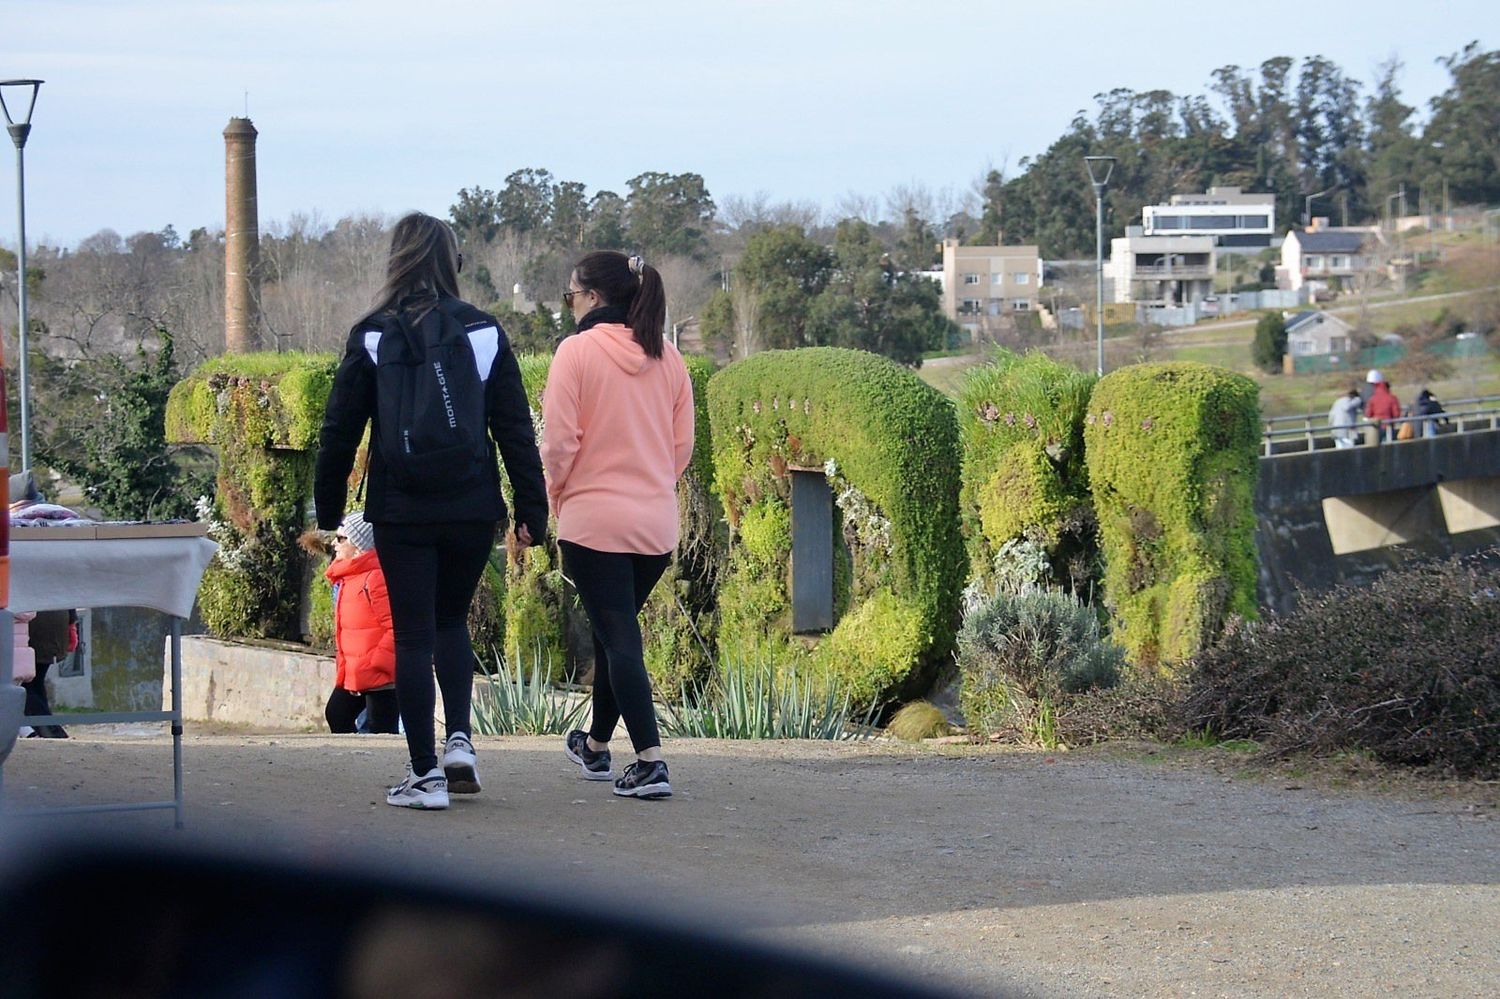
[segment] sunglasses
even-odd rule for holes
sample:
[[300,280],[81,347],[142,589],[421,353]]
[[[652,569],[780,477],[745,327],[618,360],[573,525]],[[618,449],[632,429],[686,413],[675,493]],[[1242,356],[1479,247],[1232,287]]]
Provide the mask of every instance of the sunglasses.
[[563,294],[563,301],[568,308],[572,308],[573,303],[575,296],[587,293],[589,289],[581,289],[577,290],[565,290]]
[[346,535],[340,534],[335,534],[335,542],[346,542],[350,539]]

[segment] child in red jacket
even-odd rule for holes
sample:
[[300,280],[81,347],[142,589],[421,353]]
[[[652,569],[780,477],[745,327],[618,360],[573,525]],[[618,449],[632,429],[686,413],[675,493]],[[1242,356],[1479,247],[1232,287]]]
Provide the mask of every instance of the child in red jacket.
[[[399,715],[394,681],[395,645],[387,587],[374,547],[373,528],[357,511],[348,513],[335,534],[335,556],[324,573],[333,587],[333,611],[336,658],[336,684],[324,713],[332,733],[365,732],[398,733]],[[366,725],[356,727],[360,713],[365,712]]]

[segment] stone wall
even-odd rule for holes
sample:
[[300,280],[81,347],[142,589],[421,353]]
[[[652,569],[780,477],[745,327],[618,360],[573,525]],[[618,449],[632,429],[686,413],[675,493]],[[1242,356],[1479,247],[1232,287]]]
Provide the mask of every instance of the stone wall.
[[[333,658],[266,645],[238,644],[200,635],[183,637],[183,715],[186,722],[216,722],[285,730],[325,730],[323,710],[334,683],[335,670]],[[170,684],[164,680],[162,690],[163,709],[171,709]],[[163,676],[170,677],[170,643],[164,647]]]

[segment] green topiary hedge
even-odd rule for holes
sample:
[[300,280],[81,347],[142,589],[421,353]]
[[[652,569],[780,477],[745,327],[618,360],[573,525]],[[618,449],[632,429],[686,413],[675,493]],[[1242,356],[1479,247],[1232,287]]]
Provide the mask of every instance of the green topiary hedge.
[[[957,511],[959,480],[957,429],[952,404],[909,371],[873,354],[834,347],[760,353],[721,371],[708,385],[715,483],[732,532],[728,565],[720,590],[720,648],[731,657],[803,664],[865,704],[923,687],[951,652],[966,561]],[[835,628],[809,649],[791,635],[788,567],[790,551],[790,468],[822,467],[835,497]]]
[[973,584],[980,590],[994,593],[998,557],[1009,543],[1029,541],[1044,548],[1051,570],[1049,582],[1084,593],[1096,576],[1097,540],[1086,466],[1083,428],[1089,397],[1096,379],[1036,352],[1022,356],[1001,350],[994,363],[970,370],[959,395],[958,417],[963,453],[961,502]]
[[1114,620],[1114,633],[1136,665],[1169,671],[1214,641],[1229,614],[1255,615],[1256,567],[1253,502],[1259,438],[1257,387],[1252,380],[1223,369],[1195,363],[1139,364],[1109,374],[1094,387],[1086,420],[1087,462],[1106,563],[1105,592]]
[[711,422],[707,405],[707,387],[717,368],[711,358],[689,355],[684,358],[693,387],[695,415],[695,454],[678,487],[680,537],[672,568],[654,590],[641,616],[646,664],[659,697],[670,700],[707,682],[713,667],[717,637],[717,603],[719,580],[723,573],[728,536],[721,506],[714,492]]
[[[569,617],[581,618],[583,613],[563,579],[554,529],[549,529],[549,545],[528,549],[523,560],[507,559],[503,576],[504,654],[529,672],[534,663],[540,663],[546,676],[556,679],[579,677],[593,655],[591,646],[585,651],[578,642],[569,643]],[[520,355],[517,359],[532,415],[533,427],[538,444],[542,436],[541,399],[550,367],[551,355]],[[502,462],[501,475],[508,506],[512,504],[511,489]]]
[[166,417],[167,436],[170,442],[214,445],[220,455],[213,508],[204,511],[220,550],[204,575],[198,600],[205,623],[215,635],[302,641],[301,609],[308,576],[308,560],[296,543],[304,526],[312,482],[314,451],[335,367],[333,355],[288,353],[229,355],[209,360],[171,390]]

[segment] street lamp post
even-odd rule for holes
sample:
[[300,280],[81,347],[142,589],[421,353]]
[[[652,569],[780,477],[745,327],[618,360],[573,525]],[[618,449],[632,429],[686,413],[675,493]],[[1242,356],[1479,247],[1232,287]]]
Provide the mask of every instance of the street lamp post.
[[1338,189],[1340,185],[1336,185],[1318,193],[1305,196],[1304,203],[1303,224],[1305,228],[1310,225],[1310,206],[1313,200],[1320,198],[1332,193]]
[[1102,247],[1103,241],[1102,218],[1102,199],[1116,161],[1113,156],[1085,156],[1085,163],[1096,198],[1096,330],[1097,348],[1096,367],[1098,376],[1104,375],[1103,318],[1103,294]]
[[[19,379],[18,403],[21,440],[21,467],[23,471],[31,465],[30,443],[28,367],[28,311],[27,307],[24,172],[24,149],[31,127],[30,122],[41,80],[13,79],[0,81],[0,110],[6,119],[8,131],[16,148],[17,166],[18,251],[17,276]],[[7,87],[18,91],[27,104],[25,113],[19,122],[13,119],[5,98]]]

